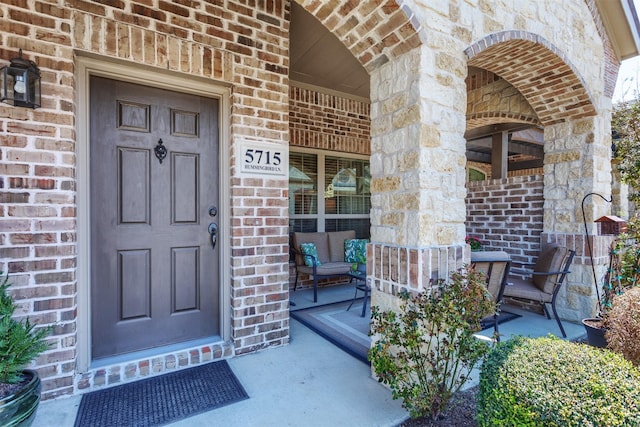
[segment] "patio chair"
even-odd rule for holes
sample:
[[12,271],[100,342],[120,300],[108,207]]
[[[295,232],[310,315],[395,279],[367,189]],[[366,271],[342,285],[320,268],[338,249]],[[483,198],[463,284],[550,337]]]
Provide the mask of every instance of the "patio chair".
[[504,290],[506,285],[511,263],[510,257],[505,251],[481,251],[481,252],[471,252],[471,265],[477,271],[484,273],[487,277],[487,288],[493,299],[496,304],[496,311],[483,320],[492,320],[496,339],[499,342],[499,337],[498,322],[500,306],[502,302]]
[[576,252],[556,244],[552,244],[544,249],[539,255],[531,273],[526,278],[510,277],[504,291],[504,296],[519,300],[537,301],[541,304],[548,319],[551,318],[546,304],[550,304],[555,318],[563,337],[566,338],[566,334],[560,319],[557,314],[556,307],[557,298],[561,287],[565,280],[566,276],[570,273],[569,268]]
[[[345,240],[355,239],[355,230],[349,230],[347,231],[321,232],[294,232],[292,238],[292,245],[290,249],[295,255],[295,263],[296,273],[294,287],[294,291],[296,290],[300,273],[308,275],[313,277],[313,302],[317,303],[318,279],[334,278],[343,276],[351,278],[350,274],[352,266],[350,262],[345,262]],[[312,249],[315,253],[304,253],[302,244],[313,244]]]

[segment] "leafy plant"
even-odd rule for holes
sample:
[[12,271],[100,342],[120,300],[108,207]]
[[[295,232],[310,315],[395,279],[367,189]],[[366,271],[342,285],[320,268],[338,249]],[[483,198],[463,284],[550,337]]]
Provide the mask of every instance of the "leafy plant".
[[480,320],[496,310],[496,306],[486,288],[486,276],[481,272],[461,270],[452,274],[449,281],[440,280],[430,291],[412,295],[405,291],[400,294],[401,304],[399,311],[380,311],[378,307],[372,307],[372,334],[378,334],[378,339],[369,352],[369,359],[379,380],[390,387],[394,399],[403,398],[403,405],[413,418],[428,415],[435,420],[451,398],[467,380],[472,369],[491,347],[473,336],[480,328]]
[[[635,330],[640,331],[640,316],[634,316],[631,311],[618,309],[614,315],[615,319],[611,319],[613,308],[617,299],[623,297],[627,292],[640,286],[640,218],[634,217],[628,224],[627,232],[621,234],[613,241],[610,251],[609,265],[601,287],[603,291],[599,303],[599,311],[597,319],[587,319],[590,326],[601,329],[604,334],[606,346],[624,355],[629,355],[635,352],[636,344],[629,340],[624,339],[624,335],[630,333]],[[616,340],[615,347],[609,341],[609,337]],[[611,328],[616,328],[615,332],[608,331]]]
[[620,172],[622,181],[629,185],[629,200],[639,206],[640,196],[640,100],[636,99],[631,101],[617,104],[614,108],[612,116],[612,132],[614,136],[614,154],[616,161],[616,166]]
[[635,287],[618,296],[613,299],[613,303],[605,320],[605,326],[606,330],[605,335],[609,348],[623,355],[625,358],[636,366],[640,366],[640,287]]
[[494,347],[485,359],[481,367],[478,397],[478,426],[488,426],[630,426],[640,426],[640,371],[621,356],[611,351],[549,337],[535,338],[515,337]]
[[628,231],[618,236],[612,244],[610,252],[610,261],[603,285],[603,294],[601,304],[601,317],[606,317],[615,297],[621,295],[627,290],[640,285],[640,224],[636,221],[630,221]]
[[49,328],[38,328],[27,319],[20,321],[13,317],[16,307],[15,303],[7,291],[9,284],[7,275],[3,280],[0,272],[0,279],[2,283],[0,287],[0,383],[7,383],[11,384],[20,382],[22,378],[21,372],[27,365],[48,348],[45,338],[49,332]]
[[470,236],[466,236],[465,241],[466,243],[470,245],[471,250],[477,250],[482,248],[482,245],[481,240],[475,237]]

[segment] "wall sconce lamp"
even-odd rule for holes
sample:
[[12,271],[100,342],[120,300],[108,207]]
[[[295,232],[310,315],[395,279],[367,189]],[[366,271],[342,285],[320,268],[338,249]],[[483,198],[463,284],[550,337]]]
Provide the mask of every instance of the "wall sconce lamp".
[[22,58],[22,49],[20,49],[18,57],[10,60],[10,65],[0,68],[0,101],[14,106],[32,108],[37,108],[41,106],[41,82],[40,71],[35,62]]

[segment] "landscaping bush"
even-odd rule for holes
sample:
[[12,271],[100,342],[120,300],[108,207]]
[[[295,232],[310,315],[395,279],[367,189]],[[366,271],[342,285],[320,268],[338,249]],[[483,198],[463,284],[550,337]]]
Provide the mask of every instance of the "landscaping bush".
[[553,337],[532,339],[532,338],[517,337],[498,345],[488,354],[481,368],[478,398],[478,426],[558,426],[595,427],[640,426],[640,371],[618,354],[607,350],[561,340]]
[[605,335],[609,348],[622,355],[629,361],[636,366],[640,366],[640,287],[636,286],[617,296],[612,301],[612,305],[605,320],[606,331]]
[[441,281],[429,291],[414,295],[404,292],[400,294],[402,302],[399,312],[391,310],[382,312],[376,307],[372,307],[372,333],[377,334],[377,341],[369,352],[369,359],[380,381],[390,386],[394,400],[402,397],[404,406],[413,418],[428,415],[435,420],[448,402],[467,380],[471,371],[478,361],[487,353],[489,346],[472,335],[480,329],[480,320],[490,312],[496,310],[496,306],[486,288],[486,275],[472,270],[467,272],[462,271],[453,273],[449,282]]
[[10,285],[7,276],[0,272],[0,384],[13,384],[21,382],[23,378],[22,370],[39,355],[48,349],[46,338],[51,328],[38,328],[27,319],[17,321],[14,317],[16,305],[8,291]]

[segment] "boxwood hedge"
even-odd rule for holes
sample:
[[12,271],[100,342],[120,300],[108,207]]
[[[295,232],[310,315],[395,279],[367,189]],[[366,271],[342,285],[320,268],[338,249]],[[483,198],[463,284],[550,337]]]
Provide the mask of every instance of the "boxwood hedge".
[[582,344],[569,342],[552,337],[536,338],[517,337],[498,344],[487,356],[481,368],[478,398],[478,426],[485,426],[600,426],[640,426],[640,370],[619,355],[609,351]]

